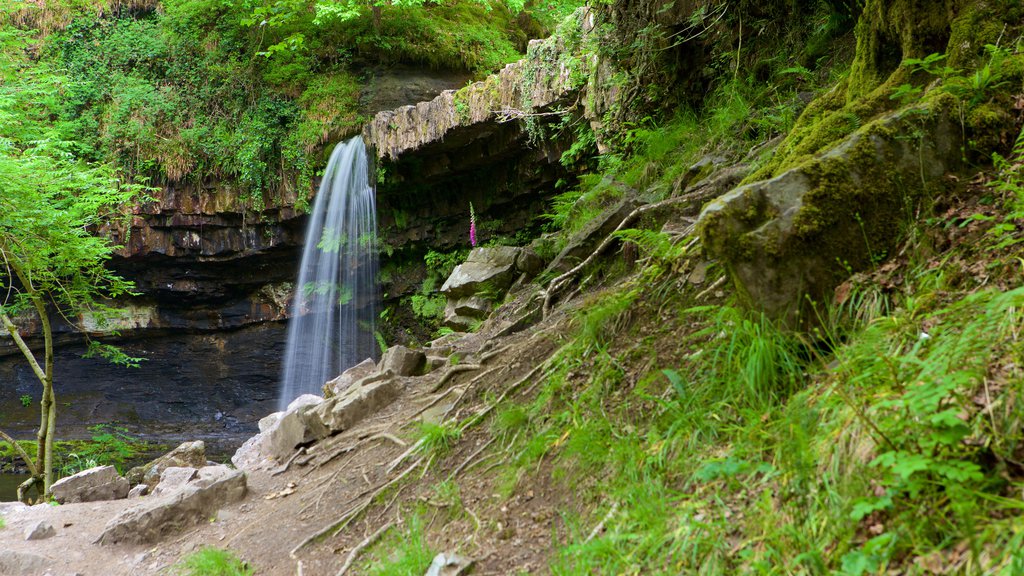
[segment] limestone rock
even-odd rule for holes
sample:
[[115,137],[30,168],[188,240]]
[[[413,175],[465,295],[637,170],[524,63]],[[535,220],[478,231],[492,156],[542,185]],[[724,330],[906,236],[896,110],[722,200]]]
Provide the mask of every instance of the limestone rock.
[[324,384],[323,390],[325,398],[329,398],[339,394],[356,382],[372,374],[377,371],[377,365],[372,358],[368,358],[358,364],[347,369],[340,375]]
[[816,322],[812,302],[824,302],[850,271],[862,270],[895,247],[906,206],[941,179],[947,170],[960,161],[959,131],[944,113],[912,110],[893,113],[869,124],[831,150],[769,180],[745,184],[705,206],[698,225],[705,250],[723,262],[741,294],[751,305],[794,328],[805,328]]
[[31,526],[25,533],[25,540],[28,541],[47,539],[56,535],[56,529],[49,523],[41,520]]
[[129,481],[119,476],[116,469],[112,466],[101,466],[82,471],[76,474],[62,479],[52,485],[51,489],[54,499],[61,504],[107,500],[123,499],[127,496],[129,489]]
[[259,468],[267,463],[267,459],[262,450],[264,438],[264,433],[260,433],[251,437],[238,448],[231,459],[232,464],[238,469],[247,470],[254,470]]
[[479,247],[473,249],[465,262],[457,266],[442,287],[440,291],[451,299],[455,299],[468,296],[499,292],[508,288],[512,284],[515,265],[520,249],[515,247],[499,246],[495,247]]
[[146,544],[158,542],[170,534],[212,518],[222,506],[244,498],[247,488],[245,472],[222,466],[210,466],[199,469],[197,478],[174,491],[162,496],[144,499],[141,503],[125,510],[108,522],[97,542],[104,545],[123,543]]
[[149,486],[145,484],[137,484],[136,486],[132,487],[127,496],[128,499],[132,499],[142,497],[149,493]]
[[7,576],[37,576],[43,573],[49,565],[51,561],[45,557],[35,554],[10,550],[0,550],[0,574]]
[[434,557],[432,562],[424,576],[460,576],[468,574],[473,564],[473,560],[461,556],[453,553],[440,553]]
[[[568,35],[529,42],[526,57],[482,81],[473,83],[458,91],[446,90],[433,100],[378,113],[364,129],[363,137],[368,146],[375,149],[380,157],[397,158],[404,153],[417,149],[428,143],[441,141],[451,133],[479,125],[497,123],[501,115],[514,110],[543,111],[575,97],[580,88],[578,78],[585,77],[592,60],[582,57],[568,59],[560,55],[576,53],[578,46],[568,44],[583,41],[579,36]],[[583,23],[589,18],[588,10],[580,10],[573,16]]]
[[375,413],[395,400],[399,392],[398,384],[391,378],[363,384],[359,384],[349,388],[346,392],[320,405],[315,408],[315,416],[328,428],[334,432],[340,432],[350,428],[364,417]]
[[285,412],[275,412],[260,419],[258,423],[258,427],[261,433],[268,430],[276,424],[284,413]]
[[469,330],[475,323],[487,318],[491,311],[492,305],[490,301],[478,296],[470,296],[449,301],[445,309],[445,315],[442,324],[447,327],[460,330]]
[[144,465],[132,468],[125,476],[131,485],[146,484],[152,489],[158,485],[161,480],[161,474],[169,467],[184,467],[199,468],[205,466],[206,462],[205,444],[202,440],[184,443],[166,454]]
[[398,344],[387,349],[382,358],[380,364],[380,371],[385,372],[389,370],[394,374],[400,376],[411,376],[417,374],[422,370],[425,360],[425,354],[420,350],[414,350]]
[[153,495],[159,495],[174,491],[180,488],[198,476],[198,469],[190,467],[168,467],[162,473],[158,484],[153,491]]

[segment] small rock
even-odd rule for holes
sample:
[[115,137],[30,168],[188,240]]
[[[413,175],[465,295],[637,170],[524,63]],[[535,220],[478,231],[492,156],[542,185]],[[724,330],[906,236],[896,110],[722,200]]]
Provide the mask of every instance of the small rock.
[[206,462],[205,444],[202,440],[184,443],[162,456],[144,465],[133,468],[125,475],[131,485],[147,484],[153,491],[160,482],[162,474],[167,468],[176,467],[202,468]]
[[124,478],[120,477],[113,466],[102,466],[86,470],[60,480],[52,485],[51,490],[54,499],[61,504],[107,500],[123,499],[127,496],[129,489],[129,482]]
[[382,373],[389,370],[395,374],[401,376],[411,376],[416,374],[421,371],[425,361],[425,354],[419,350],[413,350],[404,346],[396,345],[389,348],[384,354],[380,363],[379,368]]
[[446,554],[440,552],[433,560],[424,576],[460,576],[467,573],[473,564],[473,560],[465,558],[453,553]]
[[52,525],[45,521],[39,521],[28,529],[25,533],[25,540],[28,541],[47,539],[56,535],[56,530]]
[[129,499],[138,498],[147,495],[149,492],[149,486],[145,484],[139,484],[133,487],[132,487],[127,496]]
[[326,383],[323,388],[325,398],[329,398],[338,395],[355,383],[371,375],[377,371],[377,365],[372,358],[367,358],[358,364],[347,369],[342,374]]

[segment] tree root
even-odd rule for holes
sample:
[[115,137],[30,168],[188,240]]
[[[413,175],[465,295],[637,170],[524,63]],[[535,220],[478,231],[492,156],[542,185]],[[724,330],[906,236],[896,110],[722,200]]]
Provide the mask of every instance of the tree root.
[[23,459],[32,476],[38,476],[38,470],[33,461],[19,443],[3,431],[0,431],[0,439],[2,439],[12,446],[13,450],[17,452],[19,456]]
[[471,462],[477,458],[483,451],[496,441],[497,437],[493,437],[482,446],[476,450],[461,464],[452,471],[449,475],[450,478],[457,477],[463,470],[469,466]]
[[600,245],[586,258],[575,267],[559,276],[550,282],[546,291],[542,311],[542,317],[547,318],[550,313],[553,300],[558,293],[571,279],[588,266],[606,250],[616,239],[615,234],[623,229],[645,213],[671,205],[691,201],[700,195],[694,193],[661,201],[656,203],[638,207],[625,217],[613,231],[607,235]]
[[604,528],[607,522],[617,513],[619,505],[616,501],[596,527],[591,531],[584,544],[588,543],[596,537]]
[[435,393],[439,390],[456,374],[464,372],[479,370],[483,366],[480,364],[460,364],[450,368],[438,381],[430,391],[431,393]]
[[271,472],[270,476],[273,477],[281,474],[287,472],[293,462],[295,462],[298,457],[306,453],[306,447],[300,447],[282,466],[272,472]]
[[347,526],[349,522],[368,508],[378,496],[392,486],[399,482],[425,461],[422,456],[414,462],[393,479],[372,490],[366,490],[352,500],[363,500],[346,511],[336,520],[305,539],[288,553],[291,558],[297,560],[297,553],[306,546],[328,535],[335,535]]
[[357,558],[364,550],[370,546],[394,525],[394,521],[391,521],[381,527],[358,544],[349,554],[345,562],[337,574],[337,576],[344,576],[351,567]]
[[723,285],[726,281],[728,277],[724,276],[716,281],[706,289],[699,293],[694,299],[699,300],[712,292]]

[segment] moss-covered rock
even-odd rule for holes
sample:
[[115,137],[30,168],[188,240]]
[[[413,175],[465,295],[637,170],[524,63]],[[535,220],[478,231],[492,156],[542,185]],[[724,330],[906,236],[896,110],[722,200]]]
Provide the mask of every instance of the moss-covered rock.
[[753,306],[793,327],[806,327],[815,323],[813,303],[822,301],[852,271],[863,270],[885,258],[897,244],[901,227],[917,200],[940,185],[944,174],[960,162],[960,129],[952,120],[949,99],[937,99],[928,108],[912,107],[883,117],[863,127],[832,150],[774,178],[742,186],[706,206],[698,224],[705,248],[726,265],[741,295]]

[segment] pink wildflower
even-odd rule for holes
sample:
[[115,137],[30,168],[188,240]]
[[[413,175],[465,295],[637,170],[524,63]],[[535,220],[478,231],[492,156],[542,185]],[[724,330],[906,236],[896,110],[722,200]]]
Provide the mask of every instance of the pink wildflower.
[[476,235],[475,210],[474,212],[472,203],[470,203],[470,240],[471,246],[475,247],[477,242]]

